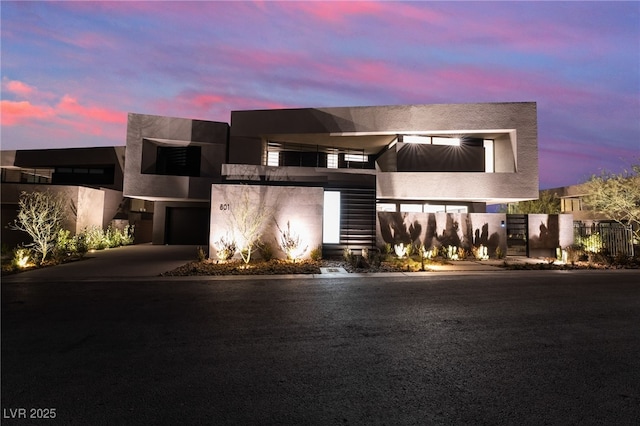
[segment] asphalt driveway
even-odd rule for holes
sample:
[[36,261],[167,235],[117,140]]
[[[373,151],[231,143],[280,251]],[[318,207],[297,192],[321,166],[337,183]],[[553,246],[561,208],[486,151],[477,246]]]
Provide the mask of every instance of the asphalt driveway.
[[85,259],[51,267],[31,270],[8,276],[2,278],[4,282],[51,280],[69,280],[121,279],[159,276],[159,274],[173,269],[197,258],[197,246],[185,245],[165,245],[140,244],[90,252],[86,254]]

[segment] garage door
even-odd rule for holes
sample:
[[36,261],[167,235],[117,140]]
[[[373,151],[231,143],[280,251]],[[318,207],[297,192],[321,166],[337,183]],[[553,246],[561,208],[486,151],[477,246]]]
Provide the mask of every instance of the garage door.
[[208,208],[172,207],[167,207],[166,214],[166,236],[165,243],[173,245],[207,245],[209,232],[209,219],[210,217]]

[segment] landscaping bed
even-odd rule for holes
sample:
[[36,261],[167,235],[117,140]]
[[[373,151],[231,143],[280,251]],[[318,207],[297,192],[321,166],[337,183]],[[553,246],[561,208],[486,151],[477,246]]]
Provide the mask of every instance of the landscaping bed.
[[231,261],[225,262],[210,260],[196,261],[190,262],[175,269],[161,274],[161,276],[210,276],[233,275],[271,275],[304,274],[320,274],[323,267],[330,268],[342,268],[349,272],[357,272],[361,273],[372,272],[400,272],[409,270],[392,262],[382,262],[377,266],[354,264],[345,261],[329,260],[306,260],[294,262],[276,259],[252,262],[247,265],[241,261]]
[[500,267],[510,270],[573,270],[596,269],[640,269],[640,261],[636,258],[632,258],[624,262],[609,262],[605,261],[597,262],[580,261],[571,263],[563,264],[547,262],[541,261],[537,263],[508,263],[506,260]]
[[246,264],[241,261],[237,261],[221,262],[208,260],[190,262],[175,269],[161,274],[161,276],[207,276],[230,275],[269,275],[292,274],[319,274],[322,264],[318,261],[300,261],[295,263],[278,260],[263,261]]

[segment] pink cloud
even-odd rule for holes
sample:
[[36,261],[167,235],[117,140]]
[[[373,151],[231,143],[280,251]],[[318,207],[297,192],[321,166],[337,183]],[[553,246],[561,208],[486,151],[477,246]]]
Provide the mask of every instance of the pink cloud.
[[190,102],[197,108],[200,109],[205,110],[209,109],[215,105],[224,102],[224,98],[220,95],[208,94],[198,94],[191,98]]
[[20,96],[27,96],[32,94],[35,92],[35,88],[27,84],[20,81],[13,80],[9,80],[3,77],[2,85],[4,90],[10,93]]
[[34,105],[27,101],[20,101],[2,100],[0,109],[2,113],[0,118],[2,126],[11,126],[20,124],[35,119],[45,119],[54,116],[55,112],[52,108],[45,106]]
[[380,16],[394,17],[394,19],[402,19],[403,22],[410,21],[418,22],[423,24],[428,23],[432,24],[444,21],[446,18],[444,14],[429,7],[428,3],[421,2],[419,3],[414,3],[384,2],[382,4],[384,8]]
[[287,105],[279,102],[264,99],[210,92],[204,93],[193,91],[185,91],[180,93],[172,99],[165,99],[155,102],[150,113],[154,113],[171,116],[195,118],[199,119],[225,122],[229,122],[230,116],[230,111],[236,110],[255,109],[275,109],[291,107],[291,105]]
[[384,7],[381,3],[364,1],[350,2],[336,1],[334,2],[285,2],[280,5],[285,8],[302,11],[304,13],[314,17],[319,20],[330,23],[341,23],[357,15],[374,15],[380,13]]
[[[117,131],[119,135],[125,134],[123,128],[126,124],[126,113],[112,109],[91,105],[84,105],[75,98],[69,95],[64,95],[56,105],[49,105],[43,98],[42,93],[37,88],[23,82],[4,79],[3,84],[4,91],[20,96],[23,100],[11,100],[3,99],[1,103],[1,119],[0,124],[4,127],[31,127],[36,126],[53,129],[62,127],[66,127],[81,134],[100,136],[108,135],[115,136]],[[49,98],[51,94],[45,94],[44,98]]]
[[77,100],[69,95],[65,95],[57,106],[56,108],[56,112],[61,115],[73,115],[104,123],[110,123],[125,124],[127,119],[126,113],[120,111],[97,107],[87,107],[79,104]]

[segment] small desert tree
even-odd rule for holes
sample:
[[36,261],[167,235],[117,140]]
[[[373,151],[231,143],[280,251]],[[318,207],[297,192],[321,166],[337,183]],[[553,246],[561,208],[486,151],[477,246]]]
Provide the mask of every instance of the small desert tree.
[[59,195],[55,195],[47,191],[48,192],[22,192],[19,199],[19,207],[17,219],[13,223],[9,225],[11,229],[23,231],[27,233],[34,241],[26,246],[40,255],[39,263],[43,262],[47,257],[47,255],[53,251],[58,233],[61,228],[64,217],[65,205],[63,198]]
[[506,212],[512,214],[558,214],[561,210],[560,198],[556,194],[549,191],[541,191],[537,200],[523,201],[509,204]]
[[259,248],[260,240],[265,224],[270,221],[273,215],[273,209],[266,202],[261,193],[257,198],[251,196],[249,187],[243,186],[242,190],[237,202],[233,203],[231,210],[231,217],[232,221],[231,225],[239,237],[240,243],[239,251],[243,261],[247,264],[250,262],[252,253]]
[[603,172],[599,175],[594,175],[585,184],[588,195],[585,198],[585,203],[596,212],[602,214],[619,223],[632,225],[634,232],[634,237],[636,241],[640,239],[640,164],[633,164],[630,170],[626,170],[619,174],[607,172]]

